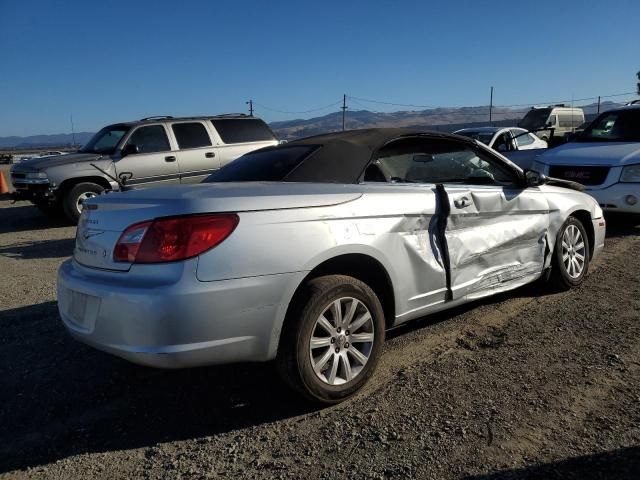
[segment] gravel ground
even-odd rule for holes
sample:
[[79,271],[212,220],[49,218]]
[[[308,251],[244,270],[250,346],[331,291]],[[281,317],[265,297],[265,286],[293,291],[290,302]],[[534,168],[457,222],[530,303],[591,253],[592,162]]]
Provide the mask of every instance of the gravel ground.
[[282,390],[270,365],[246,365],[173,371],[162,371],[135,366],[71,341],[60,324],[55,304],[55,272],[61,261],[72,253],[74,228],[49,222],[28,204],[0,201],[0,477],[6,478],[324,478],[457,478],[480,479],[545,478],[605,479],[640,478],[640,227],[631,226],[627,220],[610,221],[606,250],[581,288],[553,295],[532,286],[406,325],[389,333],[382,360],[372,382],[356,398],[325,410],[308,405]]

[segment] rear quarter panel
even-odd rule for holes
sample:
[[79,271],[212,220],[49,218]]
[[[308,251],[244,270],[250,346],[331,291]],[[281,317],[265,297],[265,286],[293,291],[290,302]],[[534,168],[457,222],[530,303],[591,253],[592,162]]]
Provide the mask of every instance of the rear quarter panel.
[[[200,256],[197,271],[197,278],[203,282],[251,276],[299,272],[306,274],[325,261],[343,254],[362,254],[374,258],[386,269],[393,285],[396,302],[396,318],[408,312],[416,312],[443,297],[445,285],[444,270],[432,247],[430,223],[435,210],[435,196],[430,188],[421,188],[380,186],[370,188],[357,200],[334,206],[240,213],[239,225],[229,238],[216,248]],[[287,305],[297,286],[280,301]]]

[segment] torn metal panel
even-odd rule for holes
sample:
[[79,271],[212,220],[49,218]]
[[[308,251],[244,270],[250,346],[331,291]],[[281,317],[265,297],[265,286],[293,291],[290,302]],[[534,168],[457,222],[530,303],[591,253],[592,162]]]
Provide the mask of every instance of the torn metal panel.
[[484,293],[489,294],[497,288],[515,283],[532,275],[539,275],[544,267],[547,232],[549,228],[549,207],[545,196],[536,191],[520,190],[510,190],[501,188],[477,186],[470,188],[447,188],[451,211],[446,231],[446,238],[450,260],[452,300],[471,295],[476,298]]

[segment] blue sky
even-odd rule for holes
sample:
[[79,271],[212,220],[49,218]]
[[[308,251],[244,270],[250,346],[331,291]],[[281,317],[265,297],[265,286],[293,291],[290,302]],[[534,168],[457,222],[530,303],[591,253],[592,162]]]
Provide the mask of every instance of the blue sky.
[[[640,16],[640,1],[562,1],[510,2],[346,1],[291,2],[265,1],[60,1],[0,0],[0,136],[70,132],[69,115],[73,111],[76,131],[93,131],[108,123],[160,114],[187,115],[245,111],[248,98],[256,100],[256,113],[269,121],[323,115],[336,107],[305,114],[290,114],[267,110],[303,111],[341,101],[342,94],[397,103],[443,106],[488,105],[489,87],[495,86],[494,104],[504,105],[593,96],[635,91],[635,72],[640,70],[640,34],[634,23]],[[397,110],[401,107],[349,102],[352,109]]]

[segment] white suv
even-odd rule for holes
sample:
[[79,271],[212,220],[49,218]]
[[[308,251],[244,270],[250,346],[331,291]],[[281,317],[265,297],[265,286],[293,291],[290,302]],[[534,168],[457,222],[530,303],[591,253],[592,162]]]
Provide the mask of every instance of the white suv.
[[601,114],[581,133],[571,142],[546,151],[536,158],[531,168],[549,176],[582,183],[586,187],[586,191],[596,199],[604,211],[640,214],[640,105],[636,104],[605,112]]

